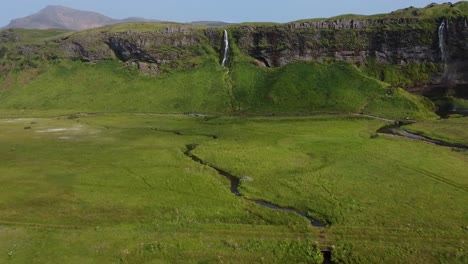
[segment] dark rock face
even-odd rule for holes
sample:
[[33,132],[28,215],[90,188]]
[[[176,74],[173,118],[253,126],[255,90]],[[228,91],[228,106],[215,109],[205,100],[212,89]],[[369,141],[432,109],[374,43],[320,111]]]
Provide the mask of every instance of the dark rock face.
[[[423,30],[411,28],[409,24],[394,24],[399,22],[409,23],[413,20],[392,20],[388,22],[380,21],[364,21],[342,20],[330,22],[319,22],[295,24],[273,27],[239,27],[234,35],[241,50],[253,57],[266,61],[271,66],[283,66],[295,60],[322,60],[330,58],[356,63],[363,63],[372,57],[383,63],[399,64],[403,63],[427,61],[438,62],[438,51],[432,38],[433,32],[427,32]],[[385,29],[384,25],[403,26],[397,30]],[[430,38],[424,36],[430,34]]]
[[468,26],[466,18],[460,18],[455,21],[451,21],[449,26],[447,32],[446,40],[448,48],[449,56],[448,66],[452,76],[449,76],[449,79],[460,83],[468,84]]
[[[160,64],[166,61],[171,61],[179,59],[182,54],[178,52],[174,52],[179,48],[182,48],[195,45],[200,44],[200,39],[195,36],[186,28],[167,28],[158,34],[152,33],[140,33],[131,31],[123,33],[115,33],[108,37],[108,38],[105,42],[120,60],[125,61],[133,60]],[[165,47],[169,47],[174,51],[161,51]]]
[[[352,19],[343,19],[292,23],[272,26],[243,25],[230,27],[229,32],[230,43],[237,46],[239,51],[252,57],[256,65],[266,67],[279,67],[298,60],[306,61],[311,60],[320,61],[339,60],[361,65],[371,62],[383,65],[404,65],[429,63],[439,66],[444,65],[439,44],[439,27],[443,19],[395,18],[377,19],[368,18],[360,20]],[[92,62],[117,59],[142,71],[147,74],[157,74],[167,68],[188,68],[197,66],[191,59],[211,53],[216,53],[221,59],[223,54],[223,28],[199,29],[180,24],[173,26],[153,31],[139,32],[135,31],[115,32],[97,30],[77,33],[65,38],[52,42],[53,48],[46,48],[55,52],[42,52],[36,48],[27,47],[15,49],[22,54],[34,54],[47,58],[65,58]],[[444,39],[447,49],[447,74],[434,75],[431,80],[426,80],[421,85],[429,83],[440,85],[449,82],[456,84],[468,84],[468,25],[465,17],[450,18],[444,33]],[[19,43],[21,37],[10,30],[0,32],[0,43]]]
[[[233,29],[233,37],[240,50],[256,59],[258,63],[270,67],[279,67],[298,60],[310,60],[325,61],[331,59],[345,61],[360,65],[371,61],[388,65],[405,65],[413,63],[431,63],[442,64],[439,42],[438,30],[441,20],[421,20],[414,18],[402,19],[378,19],[354,20],[344,19],[332,21],[305,22],[274,26],[241,26]],[[445,35],[449,55],[448,66],[451,73],[450,79],[456,82],[468,83],[468,28],[465,24],[466,18],[452,19]],[[441,76],[434,76],[434,82],[438,83],[442,82]],[[220,42],[217,36],[216,42]]]
[[61,41],[61,49],[64,57],[90,62],[118,59],[128,64],[136,67],[146,73],[151,74],[157,73],[160,65],[171,64],[179,60],[197,56],[190,49],[201,44],[204,37],[200,32],[184,27],[170,27],[159,31],[145,32],[128,31],[124,32],[108,32],[82,35],[76,35]]

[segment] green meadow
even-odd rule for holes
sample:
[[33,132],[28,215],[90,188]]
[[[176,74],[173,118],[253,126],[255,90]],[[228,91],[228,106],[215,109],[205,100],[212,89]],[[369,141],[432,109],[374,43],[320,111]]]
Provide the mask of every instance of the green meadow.
[[[400,136],[378,133],[379,129],[402,120],[409,120],[401,129],[426,137],[458,145],[468,146],[468,118],[459,116],[441,119],[434,113],[437,103],[403,89],[417,83],[427,83],[439,68],[431,64],[408,64],[404,66],[370,64],[359,66],[327,58],[322,62],[295,61],[285,66],[271,68],[240,50],[235,40],[239,27],[226,27],[231,39],[228,68],[220,66],[221,47],[216,47],[203,31],[207,27],[183,25],[195,39],[194,44],[150,46],[145,50],[160,58],[172,58],[166,63],[143,63],[138,58],[122,59],[105,44],[106,34],[116,34],[132,40],[134,32],[159,38],[166,28],[181,24],[144,22],[119,24],[77,32],[58,30],[3,30],[0,42],[0,263],[76,264],[87,263],[330,263],[468,263],[468,153],[466,149],[445,147]],[[449,17],[465,11],[467,3],[459,3],[449,9],[448,5],[432,7],[420,14],[423,19],[446,13]],[[68,46],[74,39],[83,44],[95,60],[78,55]],[[387,16],[381,15],[367,18],[411,17],[416,10],[409,8]],[[446,97],[457,110],[466,108],[466,99]],[[223,174],[234,177],[239,195],[231,192],[232,182]],[[186,33],[171,35],[171,42],[182,41]],[[310,219],[326,223],[325,227],[312,227]],[[432,26],[431,22],[423,21],[418,27]],[[341,18],[357,18],[361,16],[347,15]]]
[[[468,213],[464,204],[468,197],[468,181],[465,174],[468,158],[466,153],[418,141],[377,134],[376,130],[387,123],[375,119],[346,115],[318,115],[310,117],[225,117],[219,116],[193,117],[181,115],[135,114],[102,114],[60,115],[56,112],[3,112],[0,121],[0,175],[0,263],[322,263],[321,250],[332,249],[332,259],[337,263],[467,263]],[[268,201],[283,207],[295,208],[327,223],[327,228],[315,228],[301,216],[264,207],[229,192],[229,181],[209,166],[221,168],[240,178],[249,179],[241,182],[239,190],[244,197]],[[189,143],[199,145],[192,153],[211,166],[196,163],[184,154]]]

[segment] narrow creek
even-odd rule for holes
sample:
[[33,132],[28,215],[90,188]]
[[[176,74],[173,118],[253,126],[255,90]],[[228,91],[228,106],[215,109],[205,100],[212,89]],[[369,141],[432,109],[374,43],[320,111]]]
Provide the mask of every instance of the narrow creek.
[[447,142],[426,137],[412,133],[409,132],[400,127],[404,126],[402,125],[407,125],[411,123],[407,123],[399,121],[396,121],[392,124],[390,124],[383,127],[378,130],[377,133],[387,134],[397,136],[408,138],[410,139],[422,141],[434,144],[440,146],[449,147],[458,150],[468,150],[468,146],[459,144],[455,144]]
[[[293,208],[286,207],[282,207],[266,201],[262,200],[249,198],[242,195],[239,191],[240,181],[240,177],[237,177],[230,173],[224,170],[213,165],[207,163],[197,156],[192,153],[198,146],[197,144],[186,145],[186,150],[184,154],[195,162],[213,169],[220,175],[224,177],[229,180],[230,184],[230,192],[234,195],[256,204],[273,210],[297,214],[298,215],[308,220],[308,221],[313,227],[322,229],[322,231],[319,238],[323,241],[326,241],[326,237],[324,231],[327,226],[325,222],[313,218],[306,214],[306,213]],[[323,248],[321,249],[324,259],[324,264],[333,263],[331,260],[331,250],[327,248]],[[212,139],[217,139],[217,137],[213,136]]]
[[227,178],[230,182],[230,189],[231,193],[237,196],[262,206],[275,210],[287,212],[296,214],[308,220],[312,226],[316,227],[323,228],[327,227],[327,224],[317,219],[312,218],[305,213],[293,208],[283,207],[274,204],[263,200],[254,199],[246,197],[240,194],[238,189],[240,185],[240,177],[237,177],[226,171],[215,166],[208,164],[204,161],[191,152],[196,149],[198,145],[194,144],[186,145],[186,151],[183,153],[194,161],[198,163],[211,168],[215,170],[219,174]]

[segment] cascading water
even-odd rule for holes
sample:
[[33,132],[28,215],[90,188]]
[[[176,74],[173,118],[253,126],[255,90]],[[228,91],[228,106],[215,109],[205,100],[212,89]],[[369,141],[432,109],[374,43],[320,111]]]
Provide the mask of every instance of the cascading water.
[[445,33],[448,26],[448,21],[447,21],[444,19],[440,25],[438,31],[439,43],[439,47],[441,54],[441,59],[444,64],[444,77],[447,77],[448,69],[448,63],[447,65],[448,59],[448,54],[447,47],[445,39]]
[[224,30],[224,53],[222,62],[222,66],[226,67],[228,62],[229,48],[229,38],[227,30]]
[[445,18],[440,25],[439,28],[438,32],[439,42],[439,47],[441,54],[441,58],[444,63],[446,63],[448,58],[447,57],[447,52],[445,38],[445,32],[447,24]]

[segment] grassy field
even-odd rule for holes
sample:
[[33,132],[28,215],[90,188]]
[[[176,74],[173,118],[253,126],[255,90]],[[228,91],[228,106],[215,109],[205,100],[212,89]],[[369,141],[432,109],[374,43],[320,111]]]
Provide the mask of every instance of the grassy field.
[[285,206],[293,206],[333,224],[329,230],[335,244],[351,245],[363,263],[428,263],[437,262],[439,258],[453,263],[466,261],[466,246],[463,241],[467,234],[466,228],[467,214],[464,203],[467,198],[468,182],[465,173],[467,166],[467,155],[421,142],[384,136],[372,137],[373,132],[383,124],[379,121],[327,118],[298,120],[262,120],[236,121],[235,125],[229,120],[230,126],[220,140],[210,142],[200,147],[196,153],[210,163],[224,168],[236,175],[252,177],[255,181],[241,186],[242,193],[248,196],[267,200]]
[[[375,136],[375,131],[386,123],[377,120],[343,116],[321,116],[298,118],[191,117],[175,115],[136,114],[74,115],[57,118],[27,118],[23,116],[55,115],[59,113],[25,112],[20,119],[19,114],[6,111],[0,115],[17,117],[0,119],[0,181],[0,263],[156,263],[178,262],[191,263],[312,263],[316,253],[316,240],[322,247],[334,245],[333,255],[337,263],[357,262],[370,263],[384,262],[399,263],[463,263],[468,260],[466,243],[468,216],[465,206],[468,195],[468,182],[463,172],[467,170],[467,155],[463,153],[421,142],[385,136]],[[208,167],[194,162],[183,154],[188,144],[200,144],[193,153],[210,164],[226,170],[239,177],[249,176],[253,181],[241,183],[240,192],[247,197],[267,200],[279,205],[293,207],[331,224],[325,230],[313,228],[303,217],[265,208],[230,194],[227,180]],[[218,135],[215,141],[207,135]]]
[[316,236],[305,220],[297,216],[271,211],[237,198],[229,193],[226,181],[212,170],[195,163],[183,155],[186,143],[202,143],[210,139],[201,135],[178,136],[172,133],[160,132],[152,129],[182,129],[193,126],[196,120],[178,117],[142,116],[106,116],[74,119],[1,119],[0,141],[2,162],[0,166],[1,183],[0,226],[0,262],[23,263],[117,263],[204,262],[218,262],[223,260],[234,262],[272,261],[276,259],[291,262],[305,261]]

